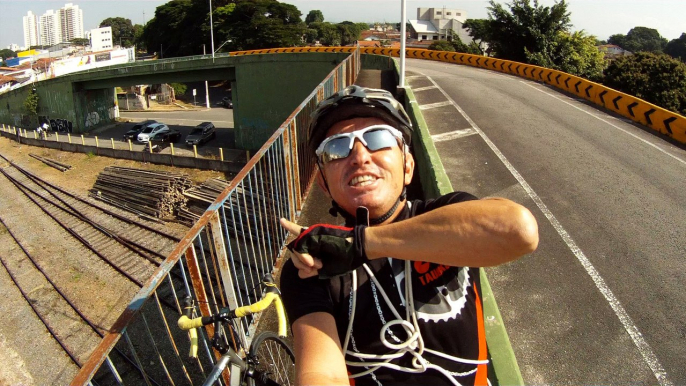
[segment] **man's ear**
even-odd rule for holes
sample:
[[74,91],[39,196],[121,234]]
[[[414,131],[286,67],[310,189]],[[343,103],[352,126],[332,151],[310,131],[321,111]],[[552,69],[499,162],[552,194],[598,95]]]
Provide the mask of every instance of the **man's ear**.
[[409,185],[412,180],[415,166],[415,162],[413,157],[411,153],[408,151],[406,151],[405,156],[405,178],[404,183],[406,186]]
[[317,166],[316,179],[317,184],[324,193],[330,198],[331,198],[331,196],[324,181],[322,168],[318,167]]

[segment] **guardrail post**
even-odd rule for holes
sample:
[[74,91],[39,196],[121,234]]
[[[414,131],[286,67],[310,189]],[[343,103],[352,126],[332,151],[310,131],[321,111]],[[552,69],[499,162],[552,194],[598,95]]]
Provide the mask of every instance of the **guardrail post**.
[[148,144],[148,146],[150,154],[152,154],[153,153],[151,141],[149,139]]
[[55,133],[56,138],[56,142],[59,142],[59,135],[57,131]]
[[112,137],[111,140],[112,149],[115,149],[115,145],[114,140]]
[[34,131],[34,139],[37,139],[37,131]]
[[72,144],[72,140],[71,135],[70,133],[66,134],[68,135],[68,143],[71,144]]
[[224,161],[223,148],[219,148],[220,156],[220,160],[223,162]]
[[194,158],[198,158],[197,147],[196,145],[193,145],[194,157]]
[[95,136],[96,148],[100,147],[99,146],[99,140],[97,136]]
[[174,144],[172,143],[170,143],[171,155],[174,156],[175,154],[174,148]]
[[85,146],[85,139],[83,134],[81,135],[82,145]]
[[132,151],[132,143],[130,139],[128,139],[129,151]]

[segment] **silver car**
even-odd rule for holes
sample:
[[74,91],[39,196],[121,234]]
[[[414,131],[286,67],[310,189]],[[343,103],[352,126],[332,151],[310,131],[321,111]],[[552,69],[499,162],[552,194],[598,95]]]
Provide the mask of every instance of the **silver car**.
[[158,133],[169,132],[170,130],[168,126],[164,124],[160,123],[156,123],[148,126],[140,133],[137,137],[138,142],[145,143],[149,142],[150,139]]

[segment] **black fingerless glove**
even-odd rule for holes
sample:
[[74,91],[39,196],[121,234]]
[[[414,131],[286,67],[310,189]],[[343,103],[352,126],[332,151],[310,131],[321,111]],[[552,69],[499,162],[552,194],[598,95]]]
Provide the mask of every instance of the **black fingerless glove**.
[[319,258],[322,262],[322,268],[318,270],[320,279],[328,279],[354,270],[368,261],[364,247],[365,238],[364,231],[367,227],[366,225],[358,225],[353,228],[322,224],[317,224],[303,230],[301,234],[287,246],[292,251],[309,254],[314,257]]

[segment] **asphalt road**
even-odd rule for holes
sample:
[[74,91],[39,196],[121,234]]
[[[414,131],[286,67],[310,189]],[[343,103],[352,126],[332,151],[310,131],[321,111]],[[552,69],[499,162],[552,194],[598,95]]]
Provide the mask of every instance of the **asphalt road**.
[[526,384],[616,384],[686,384],[686,292],[683,288],[686,281],[686,152],[629,122],[540,83],[485,70],[430,61],[408,60],[408,83],[414,90],[454,189],[468,191],[482,197],[501,196],[522,203],[532,211],[539,221],[540,245],[536,252],[519,260],[487,271]]

